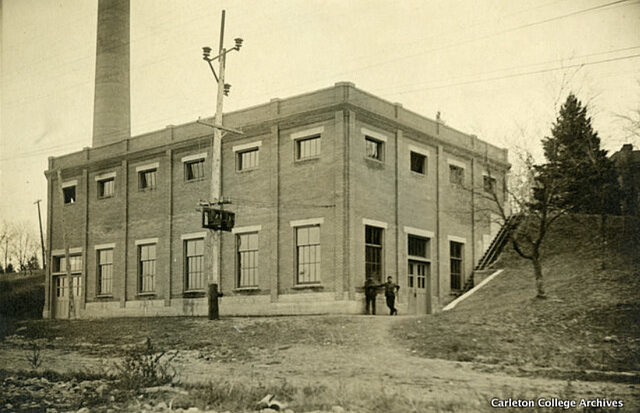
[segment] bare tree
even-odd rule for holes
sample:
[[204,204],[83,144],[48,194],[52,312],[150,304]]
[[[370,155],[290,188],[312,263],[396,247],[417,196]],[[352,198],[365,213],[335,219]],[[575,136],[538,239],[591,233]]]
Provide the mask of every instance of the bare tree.
[[9,225],[5,220],[0,223],[0,257],[3,261],[3,266],[6,272],[9,263],[9,259],[11,254],[11,244],[12,234],[11,229]]
[[[636,145],[640,145],[640,108],[632,108],[634,109],[628,110],[626,114],[616,114],[615,116],[621,121],[623,125],[623,129],[626,133],[625,139],[629,142]],[[640,80],[638,80],[637,84],[640,88]]]
[[[510,232],[509,239],[516,253],[523,258],[531,262],[536,284],[537,298],[546,298],[542,268],[542,256],[541,251],[543,243],[551,227],[556,220],[568,212],[565,208],[558,206],[556,201],[565,187],[559,176],[549,173],[541,174],[545,166],[535,165],[531,153],[522,150],[519,154],[520,170],[512,175],[513,182],[505,189],[509,200],[504,200],[500,193],[498,185],[488,185],[483,182],[483,187],[473,190],[479,198],[488,201],[487,208],[498,216],[502,225],[506,224],[513,215],[518,214],[523,216],[523,223],[514,230]],[[488,178],[492,179],[492,167],[488,162],[485,167]]]
[[27,271],[29,268],[29,262],[33,256],[37,254],[39,246],[34,228],[32,228],[30,224],[24,221],[15,223],[12,227],[12,234],[13,234],[11,242],[12,250],[12,258],[14,258],[18,265],[20,271]]

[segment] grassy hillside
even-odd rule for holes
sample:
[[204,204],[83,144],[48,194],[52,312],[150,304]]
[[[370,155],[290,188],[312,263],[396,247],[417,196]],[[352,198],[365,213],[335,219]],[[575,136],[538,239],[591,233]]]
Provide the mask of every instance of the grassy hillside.
[[13,320],[18,319],[30,319],[41,318],[44,302],[44,275],[41,273],[27,276],[20,274],[2,274],[0,277],[0,339],[13,329]]
[[607,246],[605,256],[606,270],[601,269],[602,247],[599,231],[600,218],[591,216],[572,216],[564,219],[553,228],[544,245],[543,270],[549,299],[536,299],[534,279],[530,262],[519,258],[509,245],[495,268],[505,268],[503,273],[451,311],[417,319],[409,319],[395,326],[395,336],[404,341],[420,356],[465,361],[474,361],[511,367],[521,370],[548,371],[552,374],[566,376],[586,370],[615,371],[640,371],[640,229],[637,223],[617,217],[609,218],[607,222]]

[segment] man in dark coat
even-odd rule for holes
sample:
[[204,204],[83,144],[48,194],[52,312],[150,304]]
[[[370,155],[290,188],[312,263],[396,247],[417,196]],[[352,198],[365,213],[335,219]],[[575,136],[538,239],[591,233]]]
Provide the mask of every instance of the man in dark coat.
[[386,303],[390,310],[390,315],[397,315],[397,310],[395,307],[395,302],[396,294],[400,287],[392,281],[392,276],[387,277],[387,281],[384,285],[385,289]]
[[368,277],[365,282],[364,289],[365,293],[366,305],[366,314],[370,314],[370,307],[371,309],[371,314],[376,315],[376,301],[377,289],[382,286],[374,282],[373,278]]

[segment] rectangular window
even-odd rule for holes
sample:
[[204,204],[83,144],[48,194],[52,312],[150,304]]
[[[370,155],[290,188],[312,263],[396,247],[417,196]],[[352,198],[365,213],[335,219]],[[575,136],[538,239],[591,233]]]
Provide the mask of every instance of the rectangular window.
[[98,295],[107,295],[112,294],[113,290],[113,249],[104,249],[100,250],[97,250],[98,256]]
[[297,284],[308,284],[320,282],[321,269],[320,265],[321,261],[320,225],[312,225],[314,226],[296,227],[297,271]]
[[[67,276],[60,276],[56,278],[56,297],[66,297],[69,293],[69,289],[67,280]],[[74,275],[73,277],[73,289],[74,299],[77,299],[81,297],[82,287],[82,277]]]
[[115,182],[115,178],[107,178],[109,179],[99,180],[98,183],[98,198],[108,198],[113,196],[114,192]]
[[464,183],[464,168],[454,165],[449,164],[449,179],[450,183],[459,185],[463,185]]
[[204,239],[191,239],[189,240],[185,240],[185,263],[186,285],[186,290],[201,290],[205,288],[204,275]]
[[66,287],[67,289],[66,277],[62,277],[58,276],[60,277],[56,277],[56,296],[60,298],[66,296]]
[[74,299],[78,299],[82,294],[82,276],[78,275],[73,275],[72,277],[73,285],[73,289]]
[[151,169],[138,172],[139,190],[150,190],[155,189],[157,184],[156,180],[157,174],[157,169]]
[[197,160],[186,162],[184,162],[184,171],[185,181],[192,181],[199,180],[204,178],[204,159],[197,159]]
[[427,166],[427,157],[424,155],[416,152],[410,151],[410,164],[411,171],[421,174],[426,174]]
[[484,175],[483,178],[483,183],[484,191],[491,194],[495,193],[496,187],[496,179],[490,176]]
[[66,204],[72,204],[76,202],[76,187],[77,186],[73,185],[72,186],[68,186],[63,188],[63,192],[64,202]]
[[[82,273],[82,255],[70,255],[69,260],[72,274]],[[54,273],[66,273],[66,256],[55,256],[54,259]]]
[[383,254],[383,229],[381,228],[370,226],[365,226],[365,272],[366,278],[371,278],[375,281],[380,282],[382,281],[383,264],[382,260]]
[[252,233],[247,233],[237,234],[236,238],[237,246],[237,285],[239,288],[252,287],[258,287],[258,272],[259,250],[259,240],[257,231]]
[[416,257],[421,257],[429,260],[429,251],[428,247],[430,239],[412,235],[408,235],[408,255]]
[[320,135],[295,140],[296,150],[296,159],[299,160],[316,157],[320,156],[321,144],[321,139]]
[[409,260],[408,265],[408,287],[410,288],[415,286],[420,289],[426,289],[426,282],[427,278],[430,274],[430,262],[425,262],[413,260]]
[[156,244],[149,244],[145,245],[139,245],[138,249],[139,263],[139,291],[142,293],[151,292],[155,291],[156,261]]
[[237,170],[239,171],[253,169],[258,167],[259,163],[259,148],[253,148],[248,150],[239,152],[237,154]]
[[463,248],[464,244],[458,242],[450,241],[450,276],[451,274],[450,286],[451,290],[460,290],[462,286],[463,266]]
[[380,161],[384,161],[384,149],[383,142],[375,139],[369,136],[365,136],[366,154],[366,158],[374,159]]

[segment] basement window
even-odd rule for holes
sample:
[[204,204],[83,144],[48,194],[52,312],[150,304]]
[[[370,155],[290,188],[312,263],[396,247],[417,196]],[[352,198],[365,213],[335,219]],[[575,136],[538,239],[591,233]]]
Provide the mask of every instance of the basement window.
[[69,186],[63,187],[63,193],[64,203],[67,204],[72,204],[76,202],[76,185],[73,185]]

